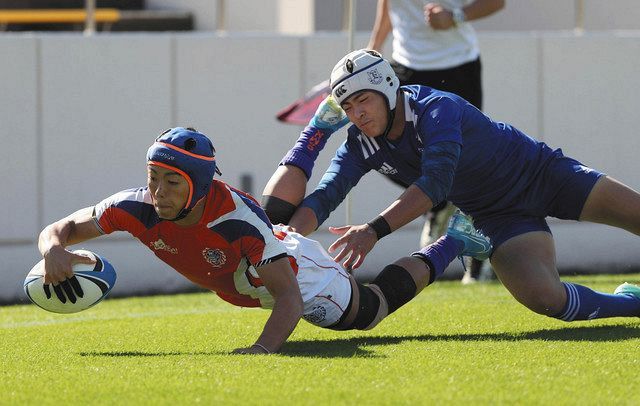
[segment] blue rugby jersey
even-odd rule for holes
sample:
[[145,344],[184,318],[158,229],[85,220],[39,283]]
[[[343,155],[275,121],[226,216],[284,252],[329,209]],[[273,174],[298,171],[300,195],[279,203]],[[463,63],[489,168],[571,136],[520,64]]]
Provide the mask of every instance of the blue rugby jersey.
[[332,211],[340,204],[347,194],[368,171],[375,170],[405,187],[414,184],[430,195],[425,189],[429,183],[430,173],[423,171],[425,152],[432,145],[443,142],[453,142],[462,145],[451,188],[446,198],[471,216],[482,216],[502,212],[517,204],[521,204],[519,195],[545,166],[553,156],[562,152],[554,150],[507,124],[494,121],[469,103],[455,94],[439,91],[426,86],[412,85],[403,87],[406,124],[401,138],[393,142],[381,137],[373,138],[366,137],[354,124],[349,128],[347,139],[338,149],[328,169],[313,193],[304,199],[302,206],[311,208],[315,213],[319,224],[323,223]]

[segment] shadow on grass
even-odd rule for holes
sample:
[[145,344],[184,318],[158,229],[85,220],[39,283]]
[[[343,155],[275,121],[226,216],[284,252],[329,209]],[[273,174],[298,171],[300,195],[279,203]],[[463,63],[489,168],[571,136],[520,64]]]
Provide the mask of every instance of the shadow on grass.
[[164,352],[161,351],[157,352],[129,351],[93,351],[91,352],[80,352],[79,356],[93,357],[97,356],[104,357],[152,357],[181,356],[215,355],[226,354],[223,352],[181,352],[177,351],[171,352],[170,351]]
[[[341,339],[321,340],[303,340],[286,342],[279,355],[293,357],[332,358],[381,358],[385,357],[366,347],[392,345],[402,343],[406,341],[432,342],[439,341],[464,342],[495,341],[508,341],[512,342],[534,340],[546,341],[603,342],[614,342],[640,338],[640,327],[622,325],[618,326],[589,326],[567,327],[556,329],[548,329],[519,333],[489,333],[467,334],[433,334],[398,336],[364,336]],[[120,357],[128,358],[137,357],[197,356],[206,355],[231,355],[227,352],[218,351],[204,352],[191,352],[169,351],[165,352],[123,351],[97,351],[93,352],[80,352],[79,356]]]
[[607,342],[621,341],[640,338],[640,327],[622,325],[624,326],[594,326],[568,327],[557,329],[548,329],[519,333],[440,334],[431,334],[407,336],[365,336],[342,339],[297,341],[286,342],[280,354],[287,356],[302,357],[334,358],[339,357],[382,357],[362,347],[394,345],[407,341],[431,342],[438,341],[465,342],[492,341],[519,341],[538,340],[542,341]]

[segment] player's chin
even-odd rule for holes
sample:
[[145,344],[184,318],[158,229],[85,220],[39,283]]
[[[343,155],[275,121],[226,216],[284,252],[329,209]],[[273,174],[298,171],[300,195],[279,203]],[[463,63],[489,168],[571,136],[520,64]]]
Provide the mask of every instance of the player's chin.
[[159,218],[164,219],[174,219],[178,214],[175,209],[165,207],[161,208],[160,208],[156,206],[154,208]]
[[358,127],[366,137],[375,137],[381,134],[383,132],[378,130],[377,126],[376,126],[371,122],[368,123]]

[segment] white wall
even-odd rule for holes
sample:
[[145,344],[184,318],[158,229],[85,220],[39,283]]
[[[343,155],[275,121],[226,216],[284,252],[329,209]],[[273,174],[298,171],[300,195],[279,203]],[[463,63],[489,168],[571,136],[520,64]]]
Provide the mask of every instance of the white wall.
[[[196,29],[202,31],[216,30],[219,16],[225,21],[225,29],[233,31],[269,31],[307,33],[322,31],[340,31],[343,27],[346,0],[146,0],[148,9],[178,9],[191,11],[195,17]],[[577,25],[579,4],[583,5],[584,28],[588,30],[621,30],[640,29],[640,10],[637,0],[506,0],[505,8],[490,17],[472,22],[474,26],[479,31],[509,31],[572,30]],[[354,0],[356,5],[356,29],[360,31],[370,31],[375,18],[377,0]]]
[[[145,183],[144,154],[157,133],[172,125],[194,125],[212,137],[217,148],[224,181],[237,185],[242,175],[253,175],[257,196],[280,158],[294,141],[300,128],[277,123],[274,113],[326,77],[333,63],[346,51],[347,37],[336,33],[299,37],[270,35],[193,33],[189,34],[108,34],[86,38],[76,34],[0,35],[0,55],[6,56],[0,66],[0,139],[3,145],[0,164],[5,194],[0,201],[0,270],[5,278],[0,286],[0,301],[24,300],[20,284],[28,271],[39,259],[35,241],[40,228],[79,208],[94,204],[115,191]],[[634,72],[640,64],[640,33],[587,35],[490,33],[481,36],[487,113],[497,119],[509,122],[640,189],[640,168],[634,152],[638,149],[636,108],[640,97],[640,80]],[[559,268],[589,271],[636,269],[640,254],[638,240],[624,232],[602,226],[551,221],[557,239]],[[113,263],[120,277],[114,295],[156,291],[171,292],[192,286],[182,277],[155,259],[148,250],[125,235],[111,236],[81,245],[101,253]],[[363,222],[372,218],[401,192],[376,174],[367,177],[353,195],[352,222]],[[377,271],[392,259],[416,249],[419,221],[388,237],[371,254],[364,269]],[[318,180],[332,153],[344,137],[344,131],[334,135],[319,160],[312,182]],[[339,225],[345,222],[345,210],[341,206],[324,225]],[[323,228],[314,236],[327,246],[333,239]],[[356,38],[357,45],[366,42],[366,32]],[[460,272],[457,263],[451,271]]]

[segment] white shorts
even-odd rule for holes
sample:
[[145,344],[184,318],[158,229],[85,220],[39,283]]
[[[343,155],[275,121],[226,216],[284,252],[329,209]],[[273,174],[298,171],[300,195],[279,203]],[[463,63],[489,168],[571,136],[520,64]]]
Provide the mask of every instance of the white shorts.
[[304,302],[303,318],[310,323],[320,327],[329,327],[336,324],[340,320],[347,308],[351,299],[352,290],[349,275],[341,268],[339,271],[324,289],[313,297]]

